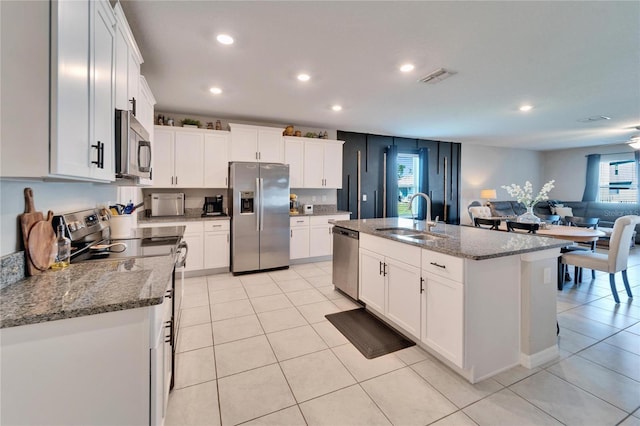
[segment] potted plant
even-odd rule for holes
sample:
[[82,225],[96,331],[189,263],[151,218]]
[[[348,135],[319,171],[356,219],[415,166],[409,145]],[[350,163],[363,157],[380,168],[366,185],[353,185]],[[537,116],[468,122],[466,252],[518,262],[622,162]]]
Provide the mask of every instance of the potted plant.
[[199,120],[189,119],[191,118],[186,118],[182,120],[182,125],[183,127],[198,128],[202,125],[201,124]]

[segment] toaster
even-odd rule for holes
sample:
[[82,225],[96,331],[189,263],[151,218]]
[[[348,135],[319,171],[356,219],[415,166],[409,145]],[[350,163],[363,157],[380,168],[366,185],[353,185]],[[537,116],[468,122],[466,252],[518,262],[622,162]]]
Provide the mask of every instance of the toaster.
[[184,216],[185,212],[185,193],[151,193],[151,216]]

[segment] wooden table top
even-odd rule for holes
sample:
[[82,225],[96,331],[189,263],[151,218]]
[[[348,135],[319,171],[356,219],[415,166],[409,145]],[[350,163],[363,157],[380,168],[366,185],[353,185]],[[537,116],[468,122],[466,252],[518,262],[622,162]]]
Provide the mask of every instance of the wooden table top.
[[606,236],[604,232],[597,230],[572,226],[558,225],[551,225],[546,229],[539,229],[536,234],[537,235],[545,236],[562,239],[571,240],[575,242],[590,242],[598,240],[598,238]]

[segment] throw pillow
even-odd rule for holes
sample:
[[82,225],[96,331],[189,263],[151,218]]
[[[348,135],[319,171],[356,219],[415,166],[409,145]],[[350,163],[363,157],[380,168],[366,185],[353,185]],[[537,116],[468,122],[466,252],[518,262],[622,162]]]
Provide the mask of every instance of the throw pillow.
[[560,214],[556,212],[556,208],[560,207],[561,208],[565,206],[562,204],[558,204],[558,203],[551,206],[550,204],[550,209],[552,214]]
[[562,217],[573,216],[572,208],[570,207],[556,207],[555,210],[554,214],[560,215]]

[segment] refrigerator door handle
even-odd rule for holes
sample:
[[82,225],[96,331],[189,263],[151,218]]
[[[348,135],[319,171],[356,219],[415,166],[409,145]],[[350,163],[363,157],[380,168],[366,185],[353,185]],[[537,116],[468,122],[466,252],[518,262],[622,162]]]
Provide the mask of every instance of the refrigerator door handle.
[[260,183],[260,178],[256,178],[256,200],[258,204],[258,211],[256,215],[256,231],[260,232],[260,210],[262,206],[261,198]]
[[260,231],[264,231],[264,198],[263,194],[264,186],[264,179],[260,177],[259,181],[260,187],[259,194],[260,192],[260,215],[259,213],[260,219]]

